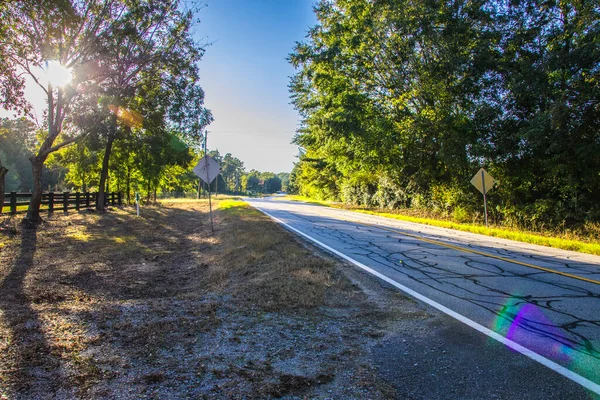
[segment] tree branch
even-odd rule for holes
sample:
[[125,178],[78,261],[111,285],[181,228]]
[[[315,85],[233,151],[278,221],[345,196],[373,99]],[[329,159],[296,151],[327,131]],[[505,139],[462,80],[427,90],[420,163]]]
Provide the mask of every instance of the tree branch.
[[42,153],[41,151],[39,155],[48,155],[53,152],[57,151],[62,148],[75,142],[84,138],[90,133],[86,132],[85,132],[68,139],[67,139],[60,143],[50,148],[49,148]]

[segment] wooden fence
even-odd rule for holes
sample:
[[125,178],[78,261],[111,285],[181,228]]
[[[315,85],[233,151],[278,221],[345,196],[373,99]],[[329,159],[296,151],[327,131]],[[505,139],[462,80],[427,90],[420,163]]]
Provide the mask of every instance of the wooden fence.
[[[98,193],[63,192],[59,193],[49,192],[42,195],[41,211],[47,211],[50,213],[57,211],[79,210],[83,208],[89,208],[96,205],[98,198]],[[4,203],[0,205],[0,213],[2,213],[3,209],[8,207],[11,214],[15,214],[19,212],[26,212],[28,206],[32,195],[31,193],[25,193],[11,192],[5,194]],[[122,198],[121,193],[110,192],[105,194],[105,205],[122,205]]]

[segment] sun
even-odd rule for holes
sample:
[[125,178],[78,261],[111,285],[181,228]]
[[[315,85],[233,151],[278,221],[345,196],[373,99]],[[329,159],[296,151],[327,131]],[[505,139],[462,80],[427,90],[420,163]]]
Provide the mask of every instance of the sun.
[[61,87],[66,85],[71,82],[72,78],[72,73],[71,69],[67,68],[56,61],[48,61],[45,72],[49,83],[54,87]]
[[[63,66],[62,64],[54,60],[49,60],[40,66],[32,67],[31,70],[34,76],[25,75],[24,97],[31,106],[32,116],[36,121],[40,121],[43,116],[44,111],[47,110],[48,105],[47,101],[48,97],[45,89],[49,84],[55,88],[63,87],[71,82],[73,77],[72,70]],[[0,106],[0,118],[15,118],[21,115],[13,111],[5,110]]]

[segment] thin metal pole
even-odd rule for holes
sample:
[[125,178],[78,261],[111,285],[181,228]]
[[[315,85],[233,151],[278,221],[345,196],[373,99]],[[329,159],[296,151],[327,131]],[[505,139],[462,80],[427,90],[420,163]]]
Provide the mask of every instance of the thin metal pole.
[[484,175],[484,171],[481,171],[481,175],[483,192],[484,202],[485,220],[486,228],[488,228],[488,219],[487,206],[486,191]]
[[[209,208],[211,227],[211,232],[215,233],[214,232],[213,218],[212,211],[211,195],[210,182],[208,182],[209,178],[209,167],[210,163],[206,162],[206,169],[207,179],[206,179],[208,187]],[[206,130],[205,133],[205,137],[204,150],[205,154],[204,156],[207,161],[208,161],[207,156],[208,158],[207,149],[207,144],[208,130]]]

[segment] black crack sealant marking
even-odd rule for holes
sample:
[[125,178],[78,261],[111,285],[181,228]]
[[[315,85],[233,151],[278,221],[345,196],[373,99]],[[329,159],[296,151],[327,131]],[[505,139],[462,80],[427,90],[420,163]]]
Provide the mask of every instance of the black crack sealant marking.
[[[302,216],[305,222],[312,224],[312,230],[320,236],[340,241],[355,254],[368,259],[373,263],[387,268],[402,276],[423,286],[449,297],[469,303],[499,318],[514,322],[517,312],[508,312],[505,306],[507,299],[513,299],[512,309],[517,310],[525,304],[531,304],[542,310],[549,320],[558,322],[550,324],[530,319],[526,316],[519,319],[519,328],[533,335],[559,343],[599,361],[600,353],[590,339],[578,331],[579,328],[589,326],[600,327],[600,322],[580,317],[573,313],[561,309],[560,305],[566,301],[591,298],[598,299],[598,309],[600,309],[600,294],[585,288],[561,281],[553,282],[539,280],[551,274],[541,271],[527,272],[523,273],[507,270],[504,266],[508,262],[474,254],[465,255],[457,250],[421,241],[410,237],[391,241],[390,232],[371,225],[356,225],[349,229],[317,216]],[[561,294],[546,296],[519,296],[504,290],[499,289],[496,278],[525,280],[546,286],[553,292],[561,292]],[[527,258],[566,268],[570,265],[547,257],[528,256]],[[449,258],[455,260],[448,265],[462,264],[466,267],[464,272],[445,266],[435,259],[439,257]],[[495,253],[514,256],[514,251],[501,249]],[[403,250],[389,249],[396,246],[409,247]]]
[[[588,327],[600,327],[600,321],[582,317],[567,311],[560,305],[571,300],[593,299],[599,303],[596,309],[600,309],[600,294],[587,288],[571,284],[569,280],[547,279],[550,273],[541,271],[515,272],[515,264],[510,264],[511,270],[506,269],[507,262],[477,254],[466,254],[454,249],[406,237],[394,240],[389,231],[374,225],[353,224],[347,227],[320,215],[293,215],[303,224],[307,224],[310,231],[322,238],[339,241],[355,255],[369,259],[372,264],[382,266],[407,279],[445,296],[468,303],[496,318],[513,324],[521,306],[531,304],[540,309],[553,324],[532,320],[526,316],[519,319],[519,329],[537,336],[563,345],[598,361],[600,356],[596,343],[580,331]],[[548,287],[552,291],[561,293],[547,296],[519,295],[499,288],[498,279],[518,279]],[[461,263],[466,267],[464,272],[446,266]],[[514,257],[514,251],[502,248],[496,252]],[[454,263],[439,263],[438,257],[453,259]],[[550,260],[555,264],[568,268],[567,264]],[[508,308],[506,303],[510,298],[511,304]],[[393,249],[399,245],[403,249]]]

